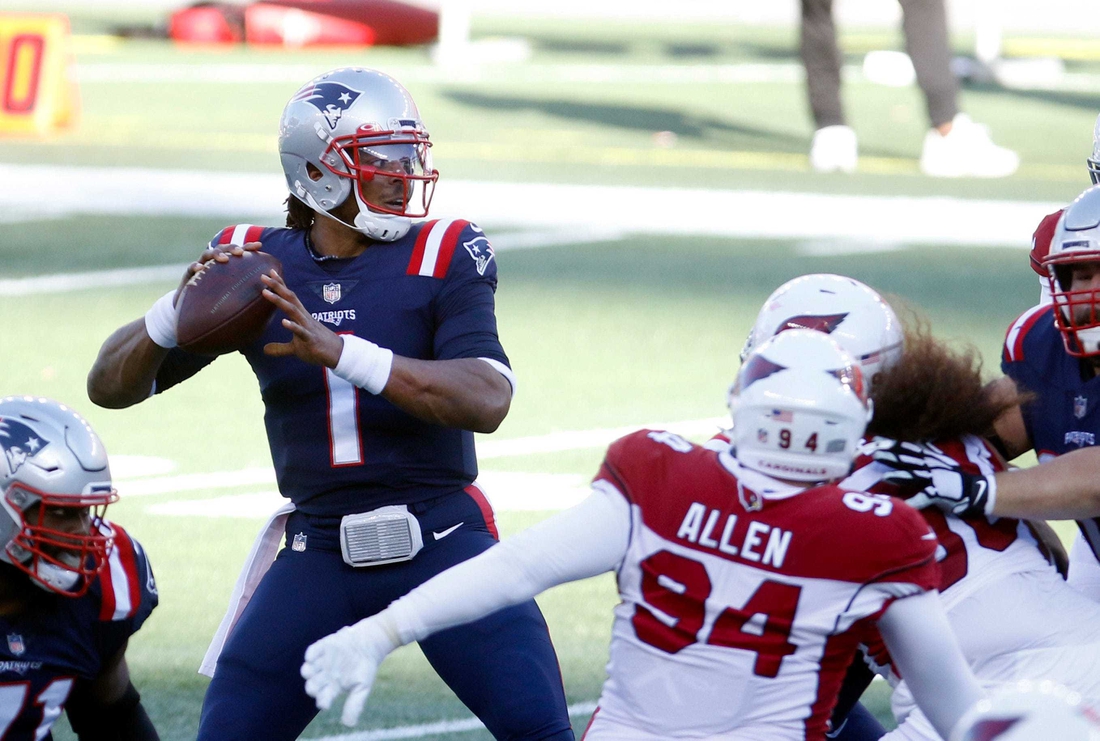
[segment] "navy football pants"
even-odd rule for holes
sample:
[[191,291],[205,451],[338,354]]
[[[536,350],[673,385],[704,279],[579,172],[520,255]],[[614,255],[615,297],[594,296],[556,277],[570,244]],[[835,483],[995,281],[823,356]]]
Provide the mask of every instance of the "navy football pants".
[[[338,519],[313,517],[293,512],[287,525],[287,542],[300,532],[307,537],[303,553],[284,548],[254,594],[224,648],[203,704],[198,741],[279,741],[296,739],[317,713],[313,699],[306,694],[299,671],[307,647],[321,637],[379,611],[432,576],[491,547],[496,542],[476,501],[464,491],[410,507],[421,523],[425,546],[411,562],[354,569],[343,562],[338,544]],[[465,705],[481,719],[496,739],[548,739],[570,741],[574,738],[569,721],[560,671],[543,616],[532,601],[496,613],[479,621],[437,633],[419,644],[431,665]],[[462,522],[461,526],[441,540],[432,536]]]

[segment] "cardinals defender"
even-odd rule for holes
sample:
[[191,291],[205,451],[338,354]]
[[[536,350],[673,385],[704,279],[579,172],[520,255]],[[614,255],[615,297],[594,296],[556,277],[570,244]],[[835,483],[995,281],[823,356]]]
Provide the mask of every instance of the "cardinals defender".
[[[283,273],[265,276],[265,297],[279,310],[259,340],[242,350],[260,384],[267,434],[280,492],[289,500],[260,535],[201,670],[213,676],[205,697],[198,736],[201,741],[296,739],[318,710],[297,676],[301,654],[317,638],[376,612],[438,572],[494,546],[497,535],[492,510],[477,484],[473,432],[493,432],[508,412],[515,381],[497,332],[493,301],[498,276],[492,246],[479,228],[463,220],[425,220],[438,174],[431,164],[429,136],[412,97],[395,79],[376,71],[345,67],[322,75],[303,86],[287,103],[280,123],[279,150],[289,192],[287,229],[240,225],[222,231],[184,277],[185,282],[211,260],[228,261],[259,247],[281,260]],[[472,625],[426,641],[421,646],[435,670],[498,739],[573,739],[559,667],[542,614],[531,600]],[[146,316],[109,337],[89,376],[89,396],[102,406],[123,407],[168,390],[212,362],[175,347],[177,318],[174,291],[159,300]]]
[[[1029,256],[1031,268],[1039,276],[1040,292],[1040,304],[1048,304],[1051,300],[1050,286],[1044,261],[1050,252],[1050,248],[1059,220],[1065,209],[1061,209],[1044,217],[1034,232],[1032,239],[1032,246]],[[1085,159],[1090,178],[1094,185],[1100,185],[1100,115],[1098,115],[1094,128],[1093,137],[1094,144],[1091,157]]]
[[594,741],[683,738],[734,739],[822,739],[841,679],[856,647],[875,622],[943,736],[981,695],[953,640],[934,592],[936,539],[916,512],[892,498],[849,492],[824,483],[846,474],[870,412],[858,367],[832,340],[820,333],[803,330],[784,333],[752,352],[738,376],[734,448],[717,453],[663,431],[641,430],[611,445],[588,500],[420,586],[376,616],[321,640],[308,650],[302,670],[307,689],[324,708],[349,689],[343,719],[350,724],[358,717],[380,660],[397,646],[464,622],[564,582],[615,570],[622,601],[615,611],[607,682],[584,738]]
[[129,637],[138,630],[157,604],[158,596],[150,565],[142,546],[119,526],[104,519],[107,506],[117,500],[102,442],[84,419],[70,409],[50,399],[27,397],[0,398],[0,533],[0,634],[7,637],[0,645],[0,736],[7,741],[39,741],[51,738],[50,728],[64,711],[80,740],[156,741],[158,737],[130,680],[125,654]]
[[[903,441],[893,445],[881,440],[869,444],[841,486],[856,490],[910,496],[923,488],[910,502],[925,507],[937,498],[936,487],[963,489],[962,479],[985,484],[965,488],[972,494],[1019,487],[1019,476],[1030,481],[1030,472],[1008,472],[996,451],[980,436],[1013,400],[994,398],[985,393],[974,357],[953,355],[924,332],[904,332],[893,310],[871,289],[847,277],[811,274],[786,283],[765,302],[749,339],[749,347],[793,326],[821,326],[848,351],[865,359],[864,374],[874,379],[870,387],[876,410],[867,433]],[[1100,695],[1100,673],[1094,668],[1100,657],[1100,612],[1064,584],[1048,563],[1040,544],[1026,523],[985,513],[988,495],[972,511],[946,512],[926,508],[921,512],[940,540],[941,596],[951,624],[978,679],[993,686],[1025,677],[1054,678],[1089,696]],[[935,739],[937,735],[921,712],[915,711],[906,683],[880,666],[896,686],[893,709],[901,727],[888,738]],[[917,458],[928,465],[934,456],[940,463],[936,480],[915,474]],[[1058,476],[1055,482],[1068,491],[1083,484]],[[880,665],[889,661],[872,648],[869,657]],[[938,449],[904,441],[940,441]],[[1010,626],[1004,623],[1003,614],[1010,610],[1016,617]]]

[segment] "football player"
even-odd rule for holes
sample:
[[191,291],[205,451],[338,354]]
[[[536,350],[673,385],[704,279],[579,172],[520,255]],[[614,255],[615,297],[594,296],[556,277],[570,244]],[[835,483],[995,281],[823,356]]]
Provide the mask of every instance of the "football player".
[[876,623],[922,706],[944,737],[982,693],[955,643],[937,597],[936,538],[916,511],[889,497],[849,492],[828,484],[848,473],[871,410],[858,366],[834,341],[819,332],[800,330],[781,334],[753,351],[738,374],[733,447],[718,453],[667,432],[644,429],[612,443],[587,500],[417,588],[379,614],[317,642],[306,653],[302,670],[308,692],[325,708],[346,690],[343,718],[350,726],[357,720],[380,661],[395,648],[523,600],[557,584],[614,570],[622,601],[615,609],[607,682],[584,738],[641,741],[675,738],[742,739],[823,739],[837,690],[856,647]]
[[[1100,524],[1094,518],[1100,511],[1096,471],[1100,469],[1100,454],[1093,450],[1100,427],[1097,399],[1100,353],[1100,186],[1094,186],[1079,196],[1061,216],[1047,256],[1043,259],[1052,303],[1037,305],[1023,314],[1008,328],[1002,360],[1003,377],[991,385],[990,393],[1011,397],[1022,391],[1030,395],[1023,403],[1011,404],[995,425],[997,440],[1009,459],[1033,449],[1042,465],[1037,470],[999,477],[961,478],[912,449],[905,463],[925,479],[938,475],[939,480],[924,493],[941,505],[962,511],[1078,518],[1080,532],[1070,553],[1069,582],[1093,599],[1100,600]],[[1047,463],[1067,453],[1066,459]]]
[[0,643],[0,736],[7,741],[39,741],[51,738],[50,729],[63,710],[80,741],[155,741],[159,738],[130,679],[125,654],[129,637],[138,630],[157,604],[158,596],[150,564],[141,546],[119,526],[104,519],[107,506],[117,500],[102,442],[84,419],[69,408],[47,398],[7,397],[0,400],[0,628],[7,641]]
[[[913,475],[898,476],[897,456],[902,449],[925,450],[934,442],[943,460],[976,479],[1010,478],[1026,472],[1009,472],[992,445],[983,439],[1006,408],[1016,403],[1013,397],[991,395],[984,389],[976,355],[952,353],[920,327],[904,332],[893,310],[877,293],[848,277],[810,274],[781,286],[764,304],[748,342],[748,348],[792,327],[812,327],[827,333],[864,362],[865,374],[870,377],[874,413],[867,434],[898,441],[871,440],[852,473],[838,485],[855,490],[909,496],[915,493]],[[1046,559],[1046,539],[1038,539],[1029,523],[991,516],[980,509],[943,513],[932,507],[921,512],[940,540],[941,596],[950,624],[979,680],[994,687],[1023,678],[1054,679],[1091,698],[1100,697],[1100,610],[1065,584]],[[865,649],[869,662],[895,685],[894,713],[901,726],[886,737],[893,739],[937,739],[936,732],[913,703],[907,684],[888,668],[888,658],[871,643]],[[925,492],[908,501],[926,506],[932,498]],[[1003,625],[1002,614],[1013,612],[1011,625]]]
[[[1050,303],[1051,297],[1048,273],[1043,263],[1050,251],[1050,248],[1058,222],[1065,209],[1061,209],[1043,218],[1033,234],[1031,250],[1029,254],[1030,265],[1039,278],[1040,288],[1040,303]],[[1093,139],[1094,144],[1091,157],[1085,159],[1090,178],[1094,185],[1100,185],[1100,114],[1094,126]]]
[[[198,737],[203,741],[296,739],[318,710],[297,676],[302,654],[310,642],[381,609],[430,577],[497,544],[493,511],[478,486],[473,433],[494,431],[508,411],[516,382],[497,334],[493,303],[497,276],[493,247],[478,226],[462,220],[415,220],[427,215],[438,173],[432,166],[429,136],[410,93],[389,75],[362,68],[341,68],[303,85],[286,106],[280,123],[279,150],[289,192],[287,229],[241,225],[221,231],[184,277],[186,281],[211,260],[226,260],[259,246],[282,261],[283,276],[267,275],[265,296],[280,309],[262,337],[243,351],[259,382],[269,443],[281,493],[291,501],[261,534],[202,669],[214,676],[205,696]],[[572,739],[561,675],[544,619],[529,599],[476,623],[423,641],[421,647],[435,670],[498,739]],[[89,376],[89,396],[104,406],[126,407],[185,380],[213,361],[177,348],[175,292],[170,292],[142,318],[122,328],[107,340]],[[273,558],[284,532],[287,547]]]

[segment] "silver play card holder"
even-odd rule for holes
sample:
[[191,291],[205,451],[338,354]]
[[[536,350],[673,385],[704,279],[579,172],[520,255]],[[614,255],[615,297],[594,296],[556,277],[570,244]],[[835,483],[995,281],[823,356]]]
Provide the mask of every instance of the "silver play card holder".
[[423,547],[422,533],[417,519],[404,504],[384,507],[368,512],[343,516],[340,526],[340,539],[343,561],[354,567],[374,566],[411,560]]

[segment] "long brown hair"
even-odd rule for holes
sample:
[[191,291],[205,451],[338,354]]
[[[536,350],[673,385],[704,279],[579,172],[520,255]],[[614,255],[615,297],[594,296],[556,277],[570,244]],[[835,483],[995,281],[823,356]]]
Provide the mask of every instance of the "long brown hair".
[[995,396],[988,392],[982,378],[982,362],[976,349],[968,344],[957,351],[932,336],[927,322],[912,314],[905,332],[905,350],[896,365],[877,376],[871,392],[874,403],[874,416],[867,429],[867,437],[878,435],[898,440],[928,441],[970,434],[985,436],[993,435],[993,423],[1003,412],[1021,402],[1022,397]]
[[293,229],[308,229],[313,225],[315,217],[315,212],[306,204],[293,195],[289,195],[285,203],[287,210],[286,226]]

